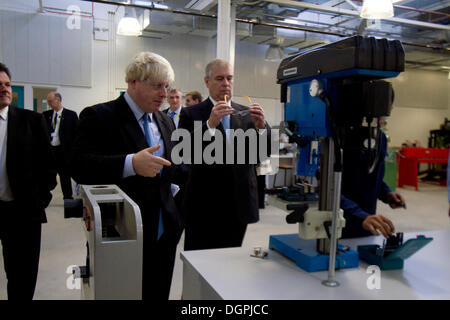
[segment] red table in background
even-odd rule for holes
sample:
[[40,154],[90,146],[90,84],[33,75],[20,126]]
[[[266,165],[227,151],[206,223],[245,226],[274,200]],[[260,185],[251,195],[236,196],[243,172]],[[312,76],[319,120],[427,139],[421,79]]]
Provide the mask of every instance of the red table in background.
[[449,149],[428,148],[406,147],[402,147],[398,153],[397,151],[398,173],[398,187],[402,187],[405,185],[414,186],[418,191],[418,173],[417,171],[419,163],[435,163],[448,164]]

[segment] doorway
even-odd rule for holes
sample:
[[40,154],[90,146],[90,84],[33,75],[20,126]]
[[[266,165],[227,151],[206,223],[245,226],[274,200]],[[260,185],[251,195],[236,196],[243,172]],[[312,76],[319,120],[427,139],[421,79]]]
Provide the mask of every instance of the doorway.
[[56,91],[56,88],[42,87],[33,87],[33,107],[34,111],[41,113],[50,109],[47,103],[47,95],[52,91]]

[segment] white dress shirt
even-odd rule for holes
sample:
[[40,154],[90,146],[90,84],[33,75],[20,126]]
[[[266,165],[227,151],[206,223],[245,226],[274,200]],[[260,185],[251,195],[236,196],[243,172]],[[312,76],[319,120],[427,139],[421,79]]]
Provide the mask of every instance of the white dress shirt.
[[10,186],[6,168],[7,141],[7,133],[8,115],[9,105],[0,110],[0,201],[10,201],[14,200]]
[[53,122],[53,117],[56,117],[56,125],[53,132],[51,134],[51,145],[54,146],[58,146],[61,144],[59,134],[60,125],[62,114],[63,108],[61,108],[55,115],[55,111],[53,112],[52,119],[52,124]]

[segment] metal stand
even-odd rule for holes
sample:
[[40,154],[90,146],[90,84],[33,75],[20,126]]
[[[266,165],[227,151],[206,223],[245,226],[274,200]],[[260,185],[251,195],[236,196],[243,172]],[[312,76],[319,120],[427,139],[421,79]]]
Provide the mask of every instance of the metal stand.
[[329,264],[328,279],[322,282],[323,285],[331,287],[335,287],[339,286],[339,282],[336,281],[335,276],[335,264],[337,243],[337,239],[336,230],[338,213],[340,208],[341,181],[342,177],[342,172],[335,172],[334,177],[334,182],[335,188],[333,204],[333,214],[332,225],[331,240],[329,258]]

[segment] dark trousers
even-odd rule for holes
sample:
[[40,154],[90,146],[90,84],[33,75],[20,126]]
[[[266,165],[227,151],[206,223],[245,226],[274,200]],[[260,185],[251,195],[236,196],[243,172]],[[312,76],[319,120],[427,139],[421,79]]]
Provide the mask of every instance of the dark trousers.
[[258,199],[259,209],[264,209],[265,207],[265,195],[266,181],[265,183],[266,176],[264,175],[259,175],[261,176],[257,176],[258,195]]
[[147,300],[151,301],[156,300],[168,300],[170,292],[175,259],[176,249],[177,244],[172,240],[167,237],[167,233],[163,233],[160,239],[156,242],[149,239],[146,240],[144,227],[144,239],[143,262],[143,289],[142,296],[143,300]]
[[70,172],[67,165],[65,156],[63,150],[61,146],[52,147],[52,148],[56,163],[57,166],[56,169],[60,177],[61,188],[63,193],[63,199],[72,199],[73,197],[71,181]]
[[185,238],[184,249],[185,251],[192,250],[211,249],[235,247],[241,247],[246,232],[247,224],[244,224],[236,218],[232,219],[228,219],[220,221],[215,221],[208,224],[204,224],[205,218],[202,223],[198,222],[199,223],[188,223],[185,228]]
[[9,300],[31,300],[34,295],[38,272],[41,241],[41,222],[32,222],[24,223],[15,217],[26,215],[26,212],[21,212],[13,202],[4,202],[0,201],[0,239],[2,244],[4,265],[7,279],[7,292]]

